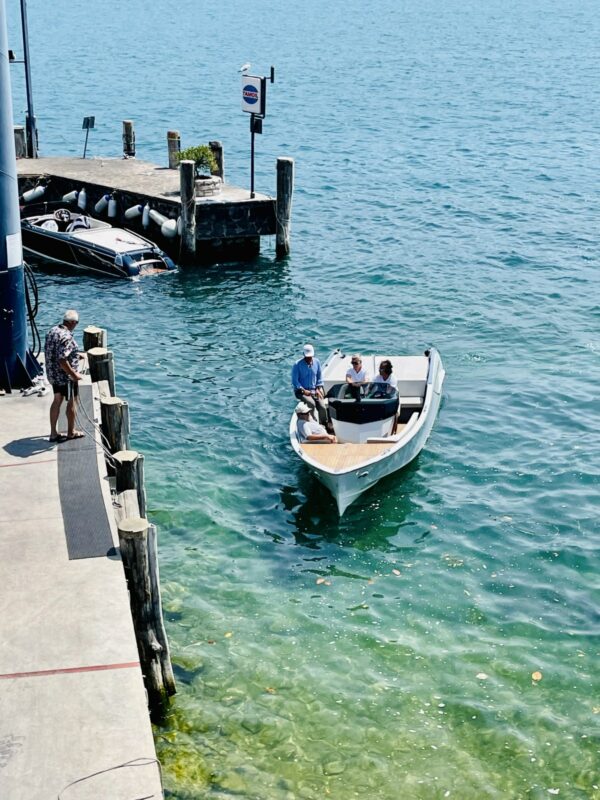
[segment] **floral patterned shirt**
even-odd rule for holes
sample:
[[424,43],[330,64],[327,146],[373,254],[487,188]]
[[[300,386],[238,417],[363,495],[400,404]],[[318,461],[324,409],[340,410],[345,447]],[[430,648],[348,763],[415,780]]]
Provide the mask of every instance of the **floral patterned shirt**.
[[79,350],[72,333],[63,324],[59,324],[50,329],[45,340],[45,357],[46,375],[49,383],[55,385],[65,385],[70,379],[67,373],[61,368],[59,361],[65,359],[74,370],[78,372],[79,362]]

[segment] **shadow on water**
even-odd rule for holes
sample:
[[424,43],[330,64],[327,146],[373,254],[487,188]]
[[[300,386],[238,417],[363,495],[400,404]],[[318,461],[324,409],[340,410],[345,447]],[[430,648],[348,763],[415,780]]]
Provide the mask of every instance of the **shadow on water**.
[[217,296],[221,299],[222,293],[229,294],[238,292],[242,288],[248,287],[252,291],[257,290],[288,289],[292,283],[288,265],[284,262],[277,261],[266,257],[260,257],[250,262],[236,262],[206,266],[180,267],[173,280],[167,287],[167,294],[192,300],[200,296],[205,300]]
[[109,292],[117,287],[142,289],[149,293],[188,300],[194,300],[201,296],[203,300],[213,297],[238,292],[241,288],[274,289],[290,288],[291,282],[288,260],[277,261],[274,257],[261,256],[250,262],[233,262],[208,266],[195,266],[179,267],[176,271],[132,280],[124,279],[116,279],[107,275],[98,275],[90,271],[78,270],[65,264],[38,259],[33,260],[31,264],[40,280],[44,282],[49,279],[68,284],[84,282],[91,288],[103,289]]
[[[403,469],[382,479],[347,508],[343,516],[339,516],[334,498],[305,465],[300,465],[298,472],[298,482],[296,486],[285,485],[280,492],[282,506],[289,513],[289,524],[293,526],[292,532],[297,544],[312,549],[318,549],[327,542],[367,551],[373,549],[382,550],[397,549],[398,545],[390,541],[411,518],[418,508],[413,496],[423,500],[428,491],[424,476],[419,472],[418,457]],[[415,546],[426,540],[421,531],[414,541]]]

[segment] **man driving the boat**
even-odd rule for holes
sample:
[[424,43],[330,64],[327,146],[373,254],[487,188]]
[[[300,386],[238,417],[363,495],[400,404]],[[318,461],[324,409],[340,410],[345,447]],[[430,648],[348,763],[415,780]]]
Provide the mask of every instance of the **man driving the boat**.
[[385,359],[380,362],[378,375],[373,378],[373,383],[383,383],[388,385],[397,390],[397,379],[393,374],[393,367],[391,361],[387,359]]
[[314,349],[312,345],[306,344],[303,349],[303,357],[296,361],[292,369],[291,378],[295,396],[309,406],[309,412],[317,409],[319,421],[323,426],[327,425],[327,410],[324,398],[324,393],[320,361],[314,355]]
[[337,443],[337,438],[333,435],[328,433],[323,426],[311,418],[311,409],[305,402],[299,402],[295,409],[297,417],[297,434],[300,441],[310,443]]

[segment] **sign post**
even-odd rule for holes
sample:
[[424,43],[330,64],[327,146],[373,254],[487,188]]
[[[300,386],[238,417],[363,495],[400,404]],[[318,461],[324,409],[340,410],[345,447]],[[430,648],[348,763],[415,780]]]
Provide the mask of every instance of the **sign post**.
[[262,134],[262,121],[266,115],[266,92],[267,80],[274,84],[274,68],[272,65],[269,78],[262,76],[253,76],[243,73],[242,78],[242,110],[250,115],[251,149],[250,194],[251,199],[255,197],[254,184],[255,134]]
[[82,129],[86,131],[85,143],[84,144],[83,159],[86,159],[86,154],[88,141],[89,131],[94,128],[95,124],[95,116],[88,116],[83,118]]

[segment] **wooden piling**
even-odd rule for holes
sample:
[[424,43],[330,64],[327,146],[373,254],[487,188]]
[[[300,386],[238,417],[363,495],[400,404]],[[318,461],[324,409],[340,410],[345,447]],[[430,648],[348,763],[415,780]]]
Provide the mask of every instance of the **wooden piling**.
[[101,400],[101,417],[103,433],[106,438],[108,448],[112,454],[124,450],[128,450],[129,440],[129,408],[127,403],[119,398],[114,396]]
[[293,158],[279,157],[277,161],[277,192],[276,215],[276,255],[280,257],[288,255],[290,251],[290,230],[294,174],[294,162]]
[[138,504],[138,516],[145,516],[146,512],[146,499],[144,479],[144,456],[136,451],[132,450],[122,450],[114,453],[115,463],[116,490],[118,494],[124,492],[132,490],[136,493]]
[[137,461],[140,455],[137,451],[131,450],[121,450],[114,453],[115,463],[116,489],[117,493],[127,490],[135,490],[137,486],[137,480],[138,474],[136,466]]
[[88,351],[93,348],[107,348],[107,330],[94,326],[87,326],[83,332],[83,346],[85,351]]
[[160,595],[156,593],[151,569],[157,569],[157,562],[151,568],[151,561],[156,562],[155,545],[155,536],[149,533],[149,523],[144,517],[122,519],[118,525],[120,549],[129,584],[130,602],[143,674],[144,674],[151,712],[155,719],[163,716],[168,704],[168,697],[175,693],[175,685],[170,663],[168,648],[161,642],[164,626],[160,604]]
[[169,169],[177,169],[178,163],[179,165],[178,154],[181,149],[181,142],[180,133],[177,131],[168,131],[167,134],[168,156],[168,163]]
[[14,136],[16,156],[17,159],[27,158],[27,147],[26,134],[24,126],[14,126]]
[[195,184],[195,162],[191,160],[181,160],[180,165],[180,186],[182,231],[181,236],[181,260],[189,263],[193,261],[196,253],[196,207]]
[[218,175],[222,180],[224,184],[225,181],[224,158],[224,152],[222,143],[219,141],[210,141],[209,146],[214,156],[217,163],[217,171],[212,174]]
[[111,394],[109,382],[105,380],[97,381],[98,393],[100,401],[104,400],[103,399],[111,397]]
[[115,510],[115,517],[118,525],[120,521],[129,518],[136,518],[141,516],[136,491],[129,489],[116,494],[116,498],[113,506]]
[[92,382],[96,382],[104,380],[108,380],[111,395],[115,396],[115,384],[114,359],[112,351],[102,347],[94,347],[87,351],[90,374]]
[[162,601],[160,587],[158,552],[158,542],[157,529],[155,525],[149,523],[148,530],[148,545],[150,580],[152,593],[156,636],[161,646],[159,653],[163,681],[168,695],[172,697],[176,692],[175,681],[170,658],[170,649],[163,618],[162,609]]
[[136,156],[134,121],[130,120],[122,120],[123,130],[122,136],[123,146],[123,153],[125,158],[131,158]]

